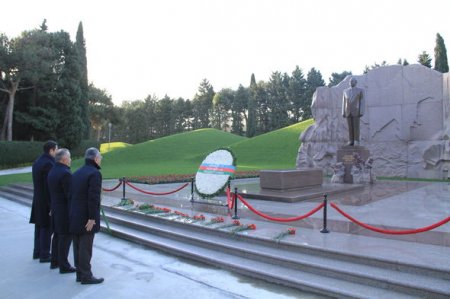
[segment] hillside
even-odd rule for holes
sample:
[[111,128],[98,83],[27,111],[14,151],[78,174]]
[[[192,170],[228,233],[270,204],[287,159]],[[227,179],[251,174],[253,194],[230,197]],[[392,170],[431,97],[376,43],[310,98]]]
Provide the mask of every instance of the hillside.
[[235,143],[231,147],[237,158],[238,170],[263,169],[296,168],[296,163],[297,153],[300,145],[299,138],[300,133],[314,123],[313,118],[278,130],[277,130]]
[[110,143],[102,143],[100,146],[100,151],[102,154],[106,153],[110,151],[116,150],[128,147],[133,145],[123,142],[112,142]]
[[149,141],[118,150],[105,153],[102,166],[104,177],[169,174],[176,173],[194,173],[205,155],[216,148],[227,146],[246,139],[245,137],[238,136],[215,129],[201,129],[195,131],[177,134]]

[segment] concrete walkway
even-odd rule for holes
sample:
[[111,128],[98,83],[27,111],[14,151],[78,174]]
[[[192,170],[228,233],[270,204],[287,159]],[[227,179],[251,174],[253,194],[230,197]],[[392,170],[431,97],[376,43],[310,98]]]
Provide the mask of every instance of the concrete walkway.
[[6,169],[0,170],[0,176],[7,175],[16,174],[27,173],[31,173],[32,171],[32,167],[30,166],[26,167],[16,168],[10,169]]
[[1,198],[0,199],[0,260],[1,269],[0,276],[0,298],[137,298],[175,298],[179,299],[186,298],[324,298],[319,296],[300,292],[296,290],[264,282],[168,255],[100,233],[95,237],[92,265],[94,275],[105,278],[105,283],[98,285],[81,285],[75,282],[75,274],[59,274],[57,270],[49,270],[49,264],[41,264],[37,261],[32,259],[33,226],[27,223],[30,211],[29,207]]

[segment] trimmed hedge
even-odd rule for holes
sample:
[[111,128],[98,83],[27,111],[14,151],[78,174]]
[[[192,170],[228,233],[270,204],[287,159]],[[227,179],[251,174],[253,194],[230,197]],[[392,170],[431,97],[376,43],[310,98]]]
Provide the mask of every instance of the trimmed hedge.
[[27,164],[31,164],[43,151],[43,142],[14,141],[0,141],[0,168],[9,168],[23,166]]
[[[32,164],[37,157],[42,154],[44,142],[15,141],[8,142],[6,141],[0,141],[0,169],[18,167]],[[74,149],[70,151],[73,158],[83,157],[86,149],[90,147],[100,148],[100,143],[94,140],[82,140],[78,146]]]

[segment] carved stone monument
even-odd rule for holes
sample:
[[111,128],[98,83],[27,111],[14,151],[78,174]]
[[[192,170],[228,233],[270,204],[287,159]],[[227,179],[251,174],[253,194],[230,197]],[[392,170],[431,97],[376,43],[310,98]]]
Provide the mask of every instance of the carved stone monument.
[[[365,147],[359,146],[345,146],[337,149],[337,163],[342,162],[344,166],[344,172],[343,183],[354,183],[353,174],[352,173],[352,168],[355,164],[355,154],[357,154],[362,160],[366,161],[369,157],[369,151]],[[359,184],[360,182],[354,182]]]
[[[394,65],[374,69],[363,75],[355,76],[359,86],[365,90],[365,113],[360,119],[360,144],[369,150],[374,160],[373,167],[379,176],[422,178],[442,178],[448,175],[450,168],[450,73],[443,74],[421,65]],[[300,138],[302,142],[297,159],[297,169],[322,168],[330,175],[334,171],[331,167],[337,163],[337,150],[348,142],[346,119],[342,117],[342,96],[344,89],[348,88],[351,77],[349,76],[336,86],[330,87],[318,87],[314,95],[311,108],[315,123],[301,134]]]

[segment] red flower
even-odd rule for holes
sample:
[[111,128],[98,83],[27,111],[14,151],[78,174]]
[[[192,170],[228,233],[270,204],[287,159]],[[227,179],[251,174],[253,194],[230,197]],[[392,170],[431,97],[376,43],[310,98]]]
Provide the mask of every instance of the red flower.
[[242,225],[241,224],[239,220],[234,220],[233,223],[233,225],[238,226]]
[[224,218],[219,216],[214,218],[211,220],[213,223],[220,223],[224,222]]
[[251,224],[246,227],[250,230],[256,230],[256,225],[255,224]]
[[193,217],[195,221],[196,220],[205,220],[205,216],[201,214],[200,215],[196,215]]
[[288,228],[288,234],[291,235],[295,235],[296,233],[296,229],[291,227],[292,228]]

